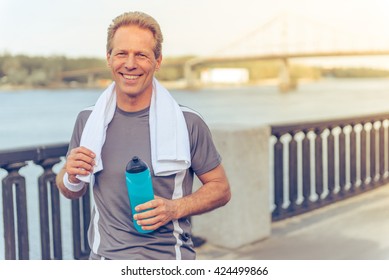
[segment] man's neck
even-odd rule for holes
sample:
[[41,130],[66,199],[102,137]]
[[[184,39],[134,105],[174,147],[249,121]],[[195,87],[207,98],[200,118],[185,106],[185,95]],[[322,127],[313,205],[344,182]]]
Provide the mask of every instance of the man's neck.
[[135,96],[121,95],[117,94],[117,105],[122,111],[129,112],[137,112],[142,110],[150,106],[152,93],[151,94],[147,94],[139,96]]

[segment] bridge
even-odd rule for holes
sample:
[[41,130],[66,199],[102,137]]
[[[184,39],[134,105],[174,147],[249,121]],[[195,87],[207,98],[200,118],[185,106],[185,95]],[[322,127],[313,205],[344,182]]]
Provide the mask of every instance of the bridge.
[[97,77],[102,74],[108,74],[110,70],[106,67],[96,67],[92,68],[87,68],[72,70],[59,72],[58,79],[63,80],[63,79],[81,77],[86,77],[87,79],[87,86],[89,87],[94,86],[96,78]]
[[[362,35],[356,32],[348,31],[342,31],[342,27],[334,27],[296,14],[282,13],[253,30],[209,55],[196,57],[185,62],[181,61],[171,61],[167,60],[163,62],[163,67],[184,67],[185,80],[188,88],[198,87],[201,83],[196,76],[194,69],[212,63],[235,62],[259,60],[280,60],[280,64],[278,85],[281,92],[286,92],[296,88],[296,81],[291,77],[290,60],[309,58],[380,56],[389,56],[389,39],[382,36],[376,36],[372,33]],[[97,76],[109,73],[109,69],[105,67],[100,67],[61,72],[59,76],[60,79],[83,76],[87,77],[88,85],[93,85]]]
[[195,87],[198,83],[194,74],[194,68],[208,63],[235,61],[266,60],[281,60],[281,65],[279,75],[279,87],[281,91],[288,91],[295,88],[290,74],[289,61],[291,59],[320,57],[371,56],[376,56],[389,55],[389,38],[385,38],[381,36],[375,36],[371,33],[362,35],[348,31],[342,31],[341,28],[330,26],[305,17],[300,15],[288,13],[282,13],[254,30],[216,51],[212,55],[201,57],[197,57],[190,60],[185,64],[185,76],[189,87]]

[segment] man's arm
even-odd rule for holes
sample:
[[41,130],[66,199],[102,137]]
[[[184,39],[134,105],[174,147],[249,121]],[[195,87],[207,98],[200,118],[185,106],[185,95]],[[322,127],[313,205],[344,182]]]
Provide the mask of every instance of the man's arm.
[[202,214],[223,206],[228,203],[231,197],[230,186],[226,175],[223,167],[224,166],[220,165],[208,172],[199,176],[198,177],[203,184],[196,192],[189,196],[180,199],[176,201],[178,203],[177,210],[177,218],[185,217]]
[[136,207],[136,211],[141,211],[153,208],[154,209],[135,215],[134,217],[142,227],[145,230],[154,230],[167,223],[172,220],[176,220],[183,217],[202,214],[223,206],[230,200],[231,196],[229,183],[222,165],[220,165],[208,172],[199,176],[198,177],[203,184],[197,191],[190,195],[176,200],[170,200],[159,197],[157,197],[153,200]]

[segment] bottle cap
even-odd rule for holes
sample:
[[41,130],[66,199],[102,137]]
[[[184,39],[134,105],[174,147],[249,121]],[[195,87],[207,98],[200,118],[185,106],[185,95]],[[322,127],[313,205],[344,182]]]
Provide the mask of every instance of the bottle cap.
[[144,171],[148,169],[148,168],[147,164],[138,157],[136,156],[134,156],[128,163],[126,167],[126,172],[131,173],[139,173]]

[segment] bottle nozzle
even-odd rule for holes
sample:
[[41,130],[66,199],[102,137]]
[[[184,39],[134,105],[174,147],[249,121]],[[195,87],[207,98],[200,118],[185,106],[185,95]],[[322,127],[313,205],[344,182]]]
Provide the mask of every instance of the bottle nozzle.
[[148,165],[137,156],[134,156],[128,163],[126,167],[126,172],[133,173],[137,173],[142,172],[148,169]]

